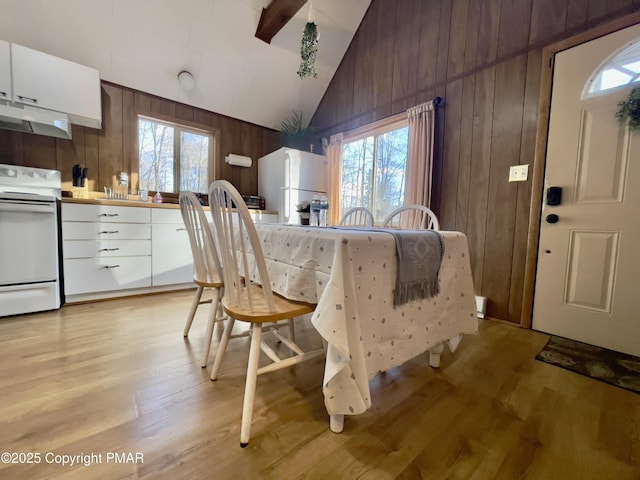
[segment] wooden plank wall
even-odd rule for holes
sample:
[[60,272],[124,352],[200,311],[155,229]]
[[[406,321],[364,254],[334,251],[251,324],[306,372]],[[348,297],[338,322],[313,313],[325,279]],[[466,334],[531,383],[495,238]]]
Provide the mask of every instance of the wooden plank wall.
[[[219,178],[228,180],[236,186],[242,194],[257,195],[257,158],[281,147],[278,132],[263,127],[103,81],[102,85],[103,125],[101,130],[72,125],[72,140],[67,140],[4,130],[0,130],[0,163],[20,165],[61,170],[65,189],[71,186],[73,164],[88,168],[90,190],[101,191],[104,186],[111,186],[119,171],[132,172],[132,186],[137,178],[137,159],[135,150],[137,130],[135,112],[151,116],[160,115],[177,123],[184,121],[199,126],[218,129],[220,141],[220,154],[216,168]],[[251,157],[255,162],[251,168],[233,167],[224,163],[224,158],[229,152]]]
[[543,47],[640,9],[640,0],[373,0],[367,13],[311,122],[325,136],[354,128],[399,112],[440,95],[446,100],[437,113],[436,149],[434,167],[433,206],[444,229],[461,230],[468,235],[476,293],[488,297],[488,316],[516,323],[521,321],[524,272],[532,182],[507,183],[509,165],[533,163]]

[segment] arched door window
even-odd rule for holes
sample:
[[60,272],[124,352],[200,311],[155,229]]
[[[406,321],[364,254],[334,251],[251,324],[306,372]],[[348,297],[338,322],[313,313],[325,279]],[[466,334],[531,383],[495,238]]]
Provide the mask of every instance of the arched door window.
[[613,54],[597,69],[594,72],[588,81],[583,92],[582,98],[587,98],[612,89],[631,84],[640,81],[640,38],[630,42]]

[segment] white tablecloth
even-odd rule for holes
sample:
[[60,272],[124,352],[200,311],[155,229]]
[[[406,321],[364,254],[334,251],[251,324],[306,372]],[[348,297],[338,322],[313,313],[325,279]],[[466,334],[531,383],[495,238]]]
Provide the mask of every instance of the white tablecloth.
[[440,271],[440,292],[438,296],[393,308],[393,296],[396,274],[396,249],[394,237],[387,233],[368,230],[295,226],[272,224],[256,224],[274,291],[288,298],[318,304],[311,322],[328,343],[328,347],[323,386],[326,407],[330,415],[362,413],[371,406],[369,380],[379,372],[395,367],[441,343],[463,334],[477,334],[477,317],[466,235],[458,232],[443,232],[445,251]]

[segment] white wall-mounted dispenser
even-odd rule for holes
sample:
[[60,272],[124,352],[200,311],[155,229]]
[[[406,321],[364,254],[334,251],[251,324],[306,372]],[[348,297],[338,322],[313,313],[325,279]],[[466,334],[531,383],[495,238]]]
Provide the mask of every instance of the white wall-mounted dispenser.
[[252,167],[252,161],[251,157],[244,156],[235,154],[230,154],[225,157],[225,162],[230,165],[238,166],[243,167]]

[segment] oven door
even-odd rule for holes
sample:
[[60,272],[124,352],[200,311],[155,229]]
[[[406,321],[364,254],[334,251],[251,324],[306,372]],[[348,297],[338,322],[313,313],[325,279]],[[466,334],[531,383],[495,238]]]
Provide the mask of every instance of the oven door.
[[32,199],[22,200],[15,198],[4,198],[0,197],[0,317],[60,308],[60,300],[58,260],[58,210],[55,200],[40,201]]
[[9,200],[0,198],[0,286],[57,281],[58,277],[57,231],[57,214],[55,202]]

